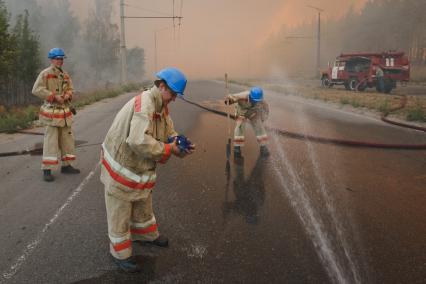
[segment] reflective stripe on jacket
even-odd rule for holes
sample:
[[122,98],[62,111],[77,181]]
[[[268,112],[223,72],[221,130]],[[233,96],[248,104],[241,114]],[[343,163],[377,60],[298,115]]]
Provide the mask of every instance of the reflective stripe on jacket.
[[111,194],[120,199],[132,201],[144,198],[148,195],[155,185],[156,175],[155,170],[158,162],[165,163],[171,155],[171,147],[167,142],[168,137],[177,135],[174,129],[173,124],[166,107],[163,108],[161,94],[156,86],[138,95],[129,101],[117,114],[107,134],[103,144],[102,166],[101,173],[101,181],[109,186]]
[[73,116],[69,108],[69,103],[60,104],[54,101],[54,95],[63,95],[66,93],[72,95],[74,91],[72,81],[68,73],[51,64],[51,66],[43,70],[39,75],[33,87],[32,92],[34,95],[44,100],[44,104],[40,107],[39,117],[40,121],[46,125],[60,127],[71,126],[73,121]]

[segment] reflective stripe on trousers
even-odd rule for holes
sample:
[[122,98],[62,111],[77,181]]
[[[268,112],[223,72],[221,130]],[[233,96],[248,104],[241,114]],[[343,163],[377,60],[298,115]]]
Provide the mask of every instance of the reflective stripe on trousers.
[[124,259],[130,257],[132,252],[131,240],[152,241],[156,239],[159,235],[155,218],[152,207],[152,193],[147,198],[132,202],[126,201],[116,198],[107,191],[111,190],[105,186],[105,200],[108,224],[108,233],[110,241],[110,253],[115,257],[119,259]]
[[73,132],[71,127],[62,127],[46,126],[45,130],[43,146],[42,169],[56,169],[59,163],[58,156],[60,155],[62,158],[62,166],[73,165],[75,158],[75,144]]

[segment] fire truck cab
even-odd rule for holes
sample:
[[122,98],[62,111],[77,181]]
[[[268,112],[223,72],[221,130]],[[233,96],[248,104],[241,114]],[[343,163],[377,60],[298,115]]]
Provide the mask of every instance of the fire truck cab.
[[[336,85],[343,85],[347,90],[360,91],[364,91],[367,87],[370,88],[376,87],[377,91],[386,93],[390,93],[397,86],[397,82],[405,83],[409,81],[410,71],[409,59],[402,52],[385,52],[381,53],[360,53],[342,54],[336,58],[334,62],[328,66],[327,70],[321,71],[321,86],[330,88]],[[379,78],[376,74],[381,74],[378,71],[379,67],[383,72],[383,77]],[[384,80],[382,84],[378,84],[380,80]]]

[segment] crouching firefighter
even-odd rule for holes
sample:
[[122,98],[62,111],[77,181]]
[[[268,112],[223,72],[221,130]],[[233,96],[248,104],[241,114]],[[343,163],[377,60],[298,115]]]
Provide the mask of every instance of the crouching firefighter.
[[59,154],[62,162],[61,172],[65,174],[77,174],[81,172],[73,166],[76,158],[75,153],[75,141],[73,131],[71,127],[73,122],[73,109],[70,104],[74,93],[73,85],[69,74],[62,69],[65,56],[64,50],[60,48],[53,48],[48,53],[48,57],[51,62],[51,66],[42,71],[39,75],[32,89],[32,93],[45,101],[41,107],[39,113],[39,120],[46,126],[44,137],[42,164],[41,168],[43,171],[43,179],[49,182],[55,180],[51,173],[51,169],[56,169],[59,163],[58,156]]
[[254,87],[249,91],[245,91],[238,93],[229,95],[224,103],[229,104],[237,103],[236,108],[236,124],[234,132],[234,157],[241,157],[241,147],[243,147],[245,143],[245,130],[246,122],[250,122],[254,129],[258,144],[260,145],[260,152],[261,156],[265,157],[269,156],[269,151],[266,145],[267,143],[268,137],[265,129],[263,123],[268,117],[269,113],[269,107],[263,98],[263,90],[258,87]]
[[152,191],[155,185],[157,163],[165,163],[172,154],[182,158],[195,151],[195,147],[191,142],[186,150],[178,147],[175,139],[168,139],[178,135],[174,129],[173,122],[169,115],[168,104],[176,99],[176,95],[183,95],[187,81],[185,75],[179,70],[175,68],[166,68],[155,74],[158,78],[151,89],[145,91],[130,100],[117,114],[107,134],[102,146],[102,156],[101,179],[105,187],[105,197],[110,245],[110,252],[114,261],[120,269],[126,272],[138,272],[141,268],[132,255],[132,241],[143,243],[148,243],[162,247],[168,247],[168,239],[159,233],[156,219],[153,212],[152,201]]

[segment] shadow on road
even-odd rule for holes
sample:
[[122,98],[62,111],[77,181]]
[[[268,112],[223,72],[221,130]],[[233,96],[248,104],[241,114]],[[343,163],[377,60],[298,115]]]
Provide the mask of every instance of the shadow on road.
[[155,272],[156,270],[156,257],[140,255],[134,257],[140,265],[141,263],[142,270],[140,273],[136,273],[130,274],[122,272],[118,269],[108,271],[98,277],[96,277],[79,281],[73,283],[77,284],[100,283],[148,283],[154,280],[156,276]]
[[267,160],[263,159],[260,156],[257,160],[255,165],[247,179],[245,179],[245,174],[244,157],[234,158],[234,171],[232,184],[233,186],[233,191],[235,198],[232,202],[228,200],[229,190],[231,175],[231,166],[228,160],[225,169],[227,179],[226,186],[225,199],[223,207],[224,224],[231,213],[242,215],[244,218],[245,222],[251,225],[257,225],[260,221],[259,210],[263,205],[265,199],[264,176]]

